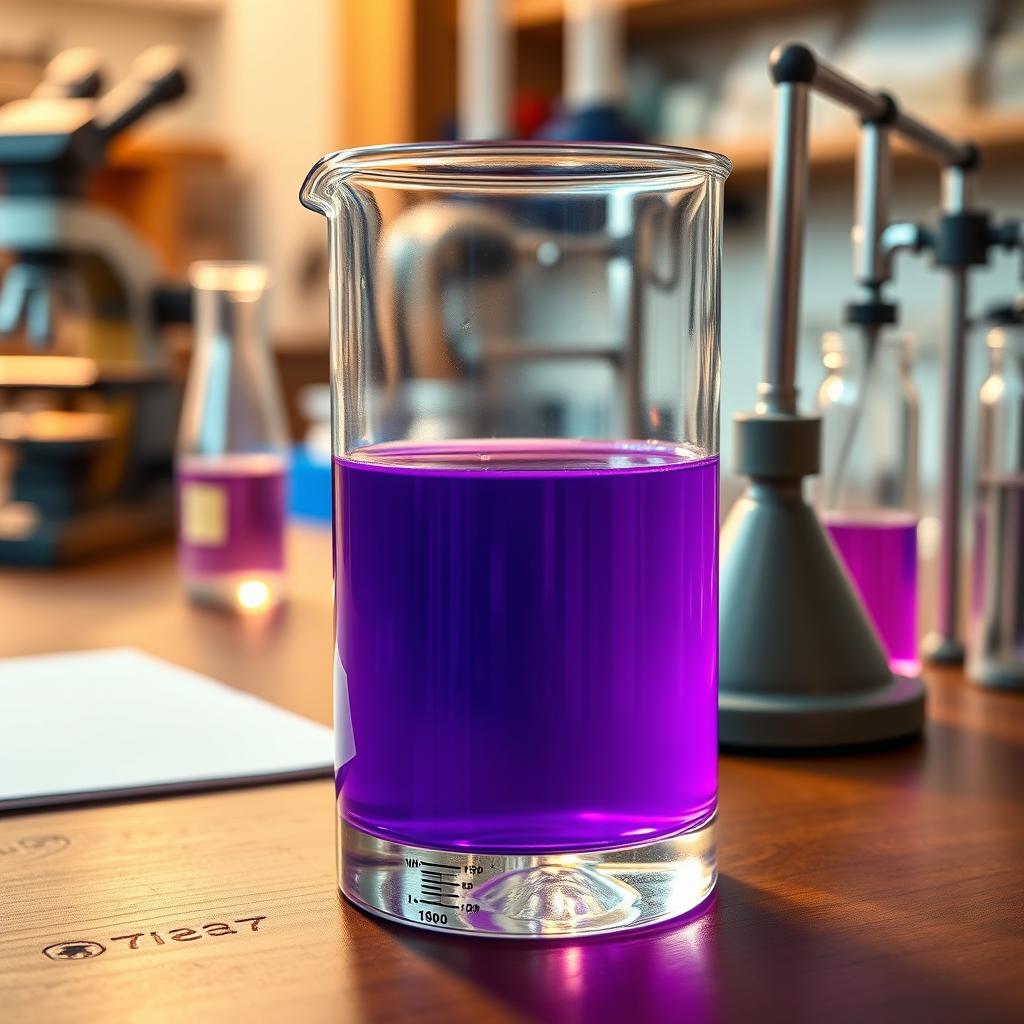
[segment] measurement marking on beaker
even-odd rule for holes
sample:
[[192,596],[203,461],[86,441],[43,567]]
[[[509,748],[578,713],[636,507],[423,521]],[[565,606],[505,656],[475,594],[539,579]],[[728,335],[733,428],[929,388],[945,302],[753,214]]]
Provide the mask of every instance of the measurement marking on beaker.
[[446,887],[453,890],[459,889],[459,882],[452,880],[459,876],[459,867],[421,861],[419,865],[420,873],[420,894],[415,900],[416,904],[456,910],[460,909],[458,892],[446,891]]
[[[410,918],[434,925],[450,925],[449,915],[426,909],[412,910],[413,906],[422,908],[435,907],[446,911],[450,910],[466,914],[475,914],[481,910],[480,903],[471,902],[471,894],[487,869],[482,865],[473,863],[447,864],[420,860],[414,857],[405,857],[405,868],[418,870],[420,875],[418,892],[406,892],[405,901],[410,908],[406,913]],[[491,862],[492,870],[500,865],[496,862]]]

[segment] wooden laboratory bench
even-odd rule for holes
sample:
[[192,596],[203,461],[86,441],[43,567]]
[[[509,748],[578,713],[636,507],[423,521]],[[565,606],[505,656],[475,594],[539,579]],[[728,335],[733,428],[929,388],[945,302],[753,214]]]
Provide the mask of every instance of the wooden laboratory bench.
[[[922,741],[865,755],[721,758],[721,881],[707,911],[683,923],[628,937],[552,943],[475,940],[386,925],[347,906],[334,887],[332,783],[323,781],[0,816],[0,1018],[7,1024],[215,1021],[359,1022],[610,1021],[972,1021],[1024,1020],[1024,698],[973,689],[957,672],[929,673],[929,722]],[[267,628],[190,608],[180,599],[169,547],[54,573],[0,571],[0,653],[7,655],[131,644],[328,723],[330,716],[330,540],[327,532],[303,528],[290,536],[293,598],[286,616]],[[47,958],[46,947],[70,941],[106,947],[101,955],[69,961]]]

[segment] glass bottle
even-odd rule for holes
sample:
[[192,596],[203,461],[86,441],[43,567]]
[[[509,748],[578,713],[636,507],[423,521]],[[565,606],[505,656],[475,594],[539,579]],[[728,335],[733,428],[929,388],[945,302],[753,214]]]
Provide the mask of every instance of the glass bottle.
[[893,672],[914,676],[920,671],[917,618],[918,586],[917,522],[918,518],[918,395],[912,376],[912,338],[889,327],[873,333],[826,333],[822,345],[826,377],[818,391],[818,405],[822,418],[822,470],[817,482],[817,507],[888,656]]
[[327,217],[331,290],[336,632],[335,697],[341,889],[355,903],[415,926],[505,935],[562,936],[631,928],[680,914],[702,902],[714,886],[717,773],[719,274],[722,188],[730,163],[716,154],[659,147],[535,143],[381,148],[326,156],[311,172],[301,193],[304,204]]
[[180,424],[176,464],[179,565],[189,599],[249,613],[273,610],[283,597],[287,450],[287,436],[280,389],[265,326],[267,277],[266,267],[256,263],[200,262],[191,267],[195,337]]
[[983,685],[1012,689],[1024,688],[1024,313],[1015,307],[994,310],[986,340],[989,357],[989,374],[980,391],[972,605],[968,673],[973,680]]

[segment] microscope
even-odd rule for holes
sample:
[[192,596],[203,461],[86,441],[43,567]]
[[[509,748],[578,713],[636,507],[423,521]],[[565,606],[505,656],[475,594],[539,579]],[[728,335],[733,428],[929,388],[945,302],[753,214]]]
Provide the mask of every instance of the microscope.
[[179,53],[171,47],[154,47],[136,59],[127,78],[102,95],[101,63],[91,50],[68,50],[53,59],[33,95],[0,108],[0,254],[0,563],[50,565],[164,534],[172,528],[172,456],[180,392],[163,355],[158,332],[160,324],[188,319],[187,298],[172,289],[159,287],[156,260],[142,240],[113,214],[90,204],[85,195],[91,175],[104,165],[111,141],[154,108],[181,97],[187,89]]

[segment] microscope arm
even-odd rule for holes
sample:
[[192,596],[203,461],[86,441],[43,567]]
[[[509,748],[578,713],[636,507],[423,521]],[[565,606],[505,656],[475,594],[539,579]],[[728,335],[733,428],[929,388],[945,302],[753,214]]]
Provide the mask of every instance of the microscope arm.
[[156,46],[144,52],[133,63],[130,75],[99,100],[96,119],[97,126],[107,141],[136,122],[155,107],[179,98],[188,90],[184,69],[184,62],[178,49],[172,46]]
[[47,64],[42,82],[33,90],[32,98],[77,98],[92,99],[99,95],[103,84],[102,61],[97,51],[83,47],[75,47],[61,52]]

